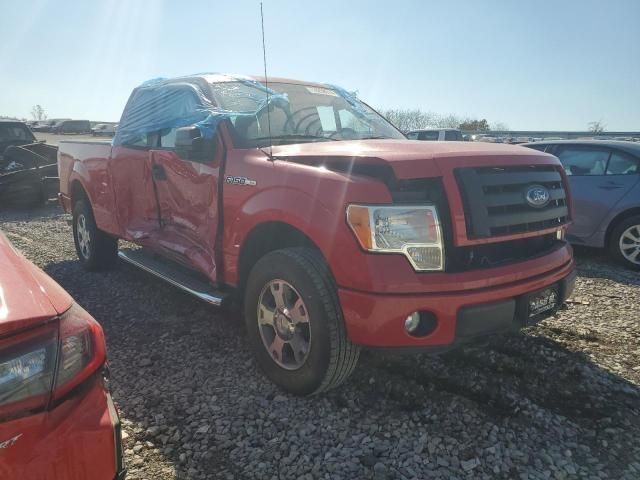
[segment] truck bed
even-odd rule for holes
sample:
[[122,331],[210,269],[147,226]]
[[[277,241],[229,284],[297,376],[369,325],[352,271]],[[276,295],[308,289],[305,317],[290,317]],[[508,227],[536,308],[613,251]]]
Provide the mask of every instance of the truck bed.
[[58,170],[60,181],[60,192],[64,195],[71,196],[71,190],[70,178],[72,174],[75,162],[81,162],[87,171],[91,171],[102,170],[98,164],[103,163],[105,168],[109,157],[111,153],[111,145],[110,141],[98,140],[63,140],[59,142],[58,155]]

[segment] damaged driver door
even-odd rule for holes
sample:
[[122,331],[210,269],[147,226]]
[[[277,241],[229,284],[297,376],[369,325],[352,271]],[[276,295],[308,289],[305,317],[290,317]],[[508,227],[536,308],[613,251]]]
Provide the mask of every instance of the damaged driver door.
[[151,169],[157,202],[160,227],[155,244],[174,259],[205,274],[212,282],[216,282],[216,244],[219,219],[218,204],[220,166],[222,162],[222,149],[215,147],[221,144],[214,139],[203,139],[197,126],[162,130],[159,134],[159,147],[151,150]]

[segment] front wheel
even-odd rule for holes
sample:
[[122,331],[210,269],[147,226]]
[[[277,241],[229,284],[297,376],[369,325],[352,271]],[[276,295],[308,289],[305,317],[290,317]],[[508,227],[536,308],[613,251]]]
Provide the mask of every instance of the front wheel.
[[76,202],[73,208],[73,233],[76,250],[79,259],[85,269],[91,271],[104,270],[112,267],[115,263],[117,259],[117,255],[118,243],[117,239],[98,229],[93,214],[91,207],[87,201],[83,199]]
[[314,394],[338,386],[351,374],[358,360],[360,349],[348,340],[334,281],[322,257],[317,251],[307,248],[291,248],[271,252],[258,261],[251,271],[247,282],[244,305],[245,320],[249,339],[259,366],[270,380],[288,392],[298,395]]
[[623,221],[615,227],[611,235],[609,245],[609,249],[612,256],[621,263],[629,268],[640,269],[640,216],[632,216]]

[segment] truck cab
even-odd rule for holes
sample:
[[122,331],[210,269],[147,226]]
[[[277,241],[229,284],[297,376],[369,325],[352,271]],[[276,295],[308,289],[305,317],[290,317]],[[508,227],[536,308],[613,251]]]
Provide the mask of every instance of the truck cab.
[[[336,86],[285,79],[231,76],[215,74],[151,81],[135,89],[126,105],[113,142],[61,141],[59,150],[60,202],[73,216],[74,240],[80,261],[89,271],[110,268],[121,258],[216,306],[234,297],[241,302],[248,334],[260,367],[271,380],[289,392],[306,395],[338,386],[353,371],[362,347],[405,348],[436,351],[479,337],[520,328],[552,314],[572,292],[574,277],[572,252],[563,235],[572,217],[564,172],[555,156],[519,147],[461,142],[432,143],[410,140],[354,95]],[[139,245],[137,249],[118,249],[119,238]]]

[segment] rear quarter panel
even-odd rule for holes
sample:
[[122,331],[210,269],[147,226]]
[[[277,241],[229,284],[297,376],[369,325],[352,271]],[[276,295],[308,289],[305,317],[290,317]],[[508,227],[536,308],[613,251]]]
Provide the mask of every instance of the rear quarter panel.
[[58,167],[60,179],[60,190],[63,195],[71,196],[73,191],[74,183],[78,182],[86,193],[91,204],[97,225],[102,230],[114,234],[119,234],[120,229],[115,214],[115,203],[113,190],[109,172],[109,161],[111,153],[111,142],[85,141],[61,141],[58,153]]
[[607,234],[613,222],[618,222],[618,219],[626,217],[628,215],[640,215],[640,175],[637,175],[637,180],[633,187],[624,195],[608,213],[606,217],[600,224],[596,233],[585,240],[585,244],[594,247],[605,247],[607,240]]

